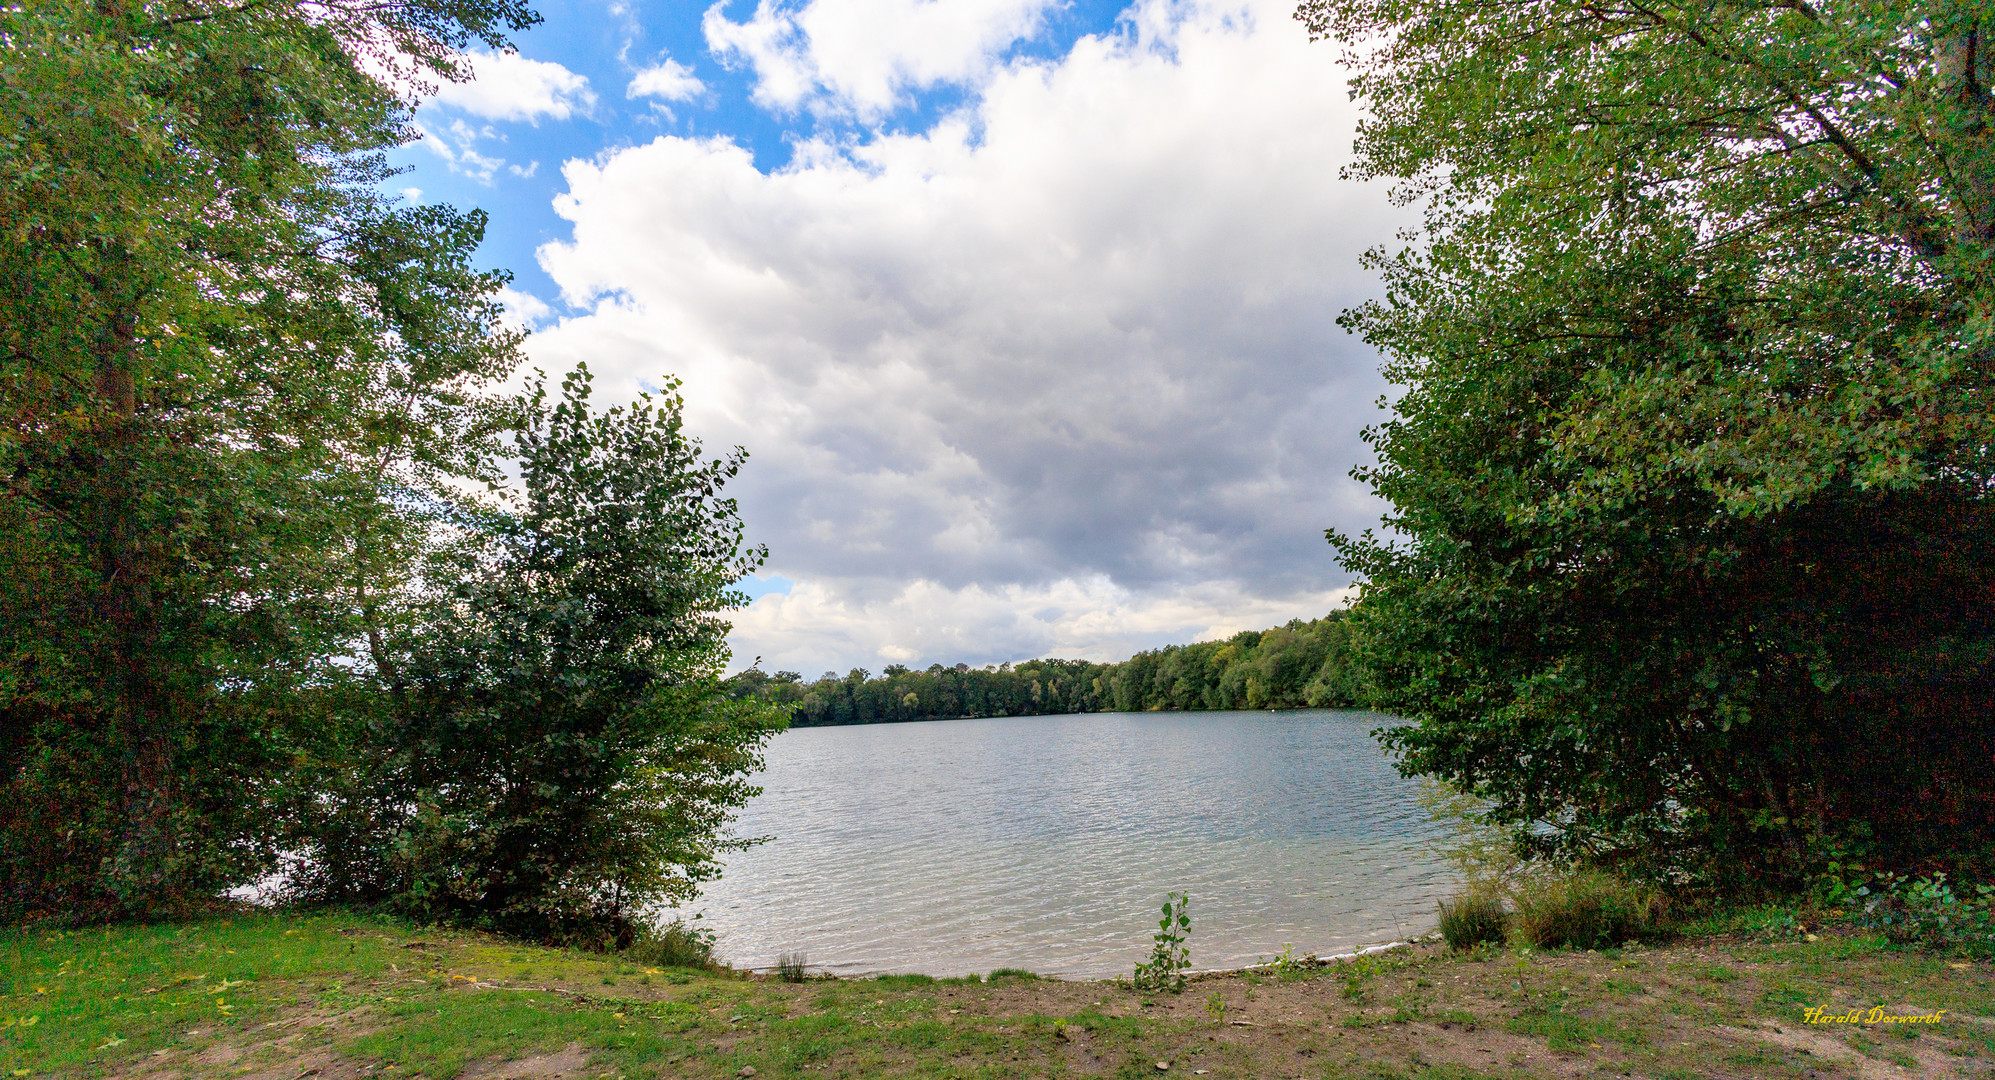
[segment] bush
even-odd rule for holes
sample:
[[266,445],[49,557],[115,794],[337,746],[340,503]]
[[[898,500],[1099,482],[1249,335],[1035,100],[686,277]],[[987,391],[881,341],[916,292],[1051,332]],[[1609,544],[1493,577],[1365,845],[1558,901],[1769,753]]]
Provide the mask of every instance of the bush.
[[1525,940],[1538,947],[1599,948],[1630,940],[1650,940],[1667,935],[1662,919],[1667,904],[1660,893],[1628,884],[1598,871],[1577,870],[1527,881],[1516,892],[1518,926]]
[[676,918],[663,927],[641,934],[626,951],[627,958],[637,962],[658,967],[684,967],[710,969],[717,966],[714,957],[715,935],[713,931],[691,926],[681,919]]
[[1482,943],[1501,944],[1505,940],[1509,918],[1501,898],[1487,891],[1472,890],[1439,902],[1439,921],[1441,933],[1451,948],[1466,949]]
[[1896,876],[1882,876],[1876,888],[1860,887],[1855,894],[1864,901],[1858,924],[1881,931],[1895,944],[1914,944],[1938,951],[1959,953],[1986,959],[1995,956],[1995,886],[1976,885],[1971,896],[1957,895],[1944,872],[1914,881]]

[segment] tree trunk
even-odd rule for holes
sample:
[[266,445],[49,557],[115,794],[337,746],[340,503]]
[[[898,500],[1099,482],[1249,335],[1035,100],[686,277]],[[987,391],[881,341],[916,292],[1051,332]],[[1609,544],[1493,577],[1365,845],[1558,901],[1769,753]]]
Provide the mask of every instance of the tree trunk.
[[152,527],[143,518],[142,439],[135,360],[139,301],[129,251],[106,250],[98,297],[103,309],[94,384],[101,406],[95,467],[97,610],[108,648],[104,672],[107,735],[123,756],[118,824],[104,903],[140,910],[171,900],[171,864],[177,845],[172,826],[177,784],[170,737],[171,703],[158,656],[160,630]]

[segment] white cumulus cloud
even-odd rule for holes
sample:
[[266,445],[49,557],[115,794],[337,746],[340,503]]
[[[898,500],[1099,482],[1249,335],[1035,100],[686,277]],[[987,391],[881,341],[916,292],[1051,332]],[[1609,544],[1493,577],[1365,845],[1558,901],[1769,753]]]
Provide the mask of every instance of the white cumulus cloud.
[[659,63],[635,73],[627,88],[627,97],[656,97],[668,101],[690,101],[705,90],[704,83],[694,76],[691,69],[667,57]]
[[529,342],[535,361],[553,371],[587,360],[605,397],[625,397],[671,373],[684,377],[690,425],[716,446],[745,444],[753,455],[736,488],[752,537],[771,546],[770,570],[798,583],[737,615],[735,654],[798,669],[1024,658],[1048,653],[1095,656],[1323,613],[1348,584],[1323,540],[1323,528],[1364,529],[1380,506],[1347,472],[1368,456],[1359,436],[1384,388],[1373,352],[1334,325],[1338,312],[1377,291],[1358,256],[1408,220],[1379,189],[1338,180],[1357,118],[1331,47],[1310,45],[1283,0],[1212,3],[1142,0],[1118,35],[1083,38],[1058,62],[1009,65],[993,73],[969,107],[923,132],[878,136],[853,148],[807,142],[787,167],[765,174],[730,140],[663,137],[563,167],[569,190],[556,201],[573,235],[541,249],[541,263],[577,312]]
[[464,83],[442,83],[431,101],[487,120],[538,122],[542,117],[563,120],[578,114],[588,114],[597,100],[585,77],[555,62],[535,60],[513,53],[477,51],[465,55],[474,77]]
[[768,593],[733,618],[737,667],[761,658],[764,671],[793,670],[813,679],[828,665],[839,673],[858,665],[876,673],[890,662],[921,666],[936,662],[998,662],[1034,657],[1119,661],[1140,649],[1166,642],[1221,639],[1243,630],[1268,628],[1295,618],[1314,618],[1349,601],[1351,589],[1330,590],[1276,598],[1244,596],[1227,583],[1203,583],[1165,593],[1140,594],[1097,577],[1062,580],[1042,585],[968,586],[952,590],[927,580],[914,581],[883,596],[869,598],[824,585],[800,583],[787,594]]
[[1016,42],[1035,35],[1052,0],[808,0],[800,5],[760,0],[751,16],[740,23],[726,17],[724,0],[707,10],[702,25],[709,46],[721,57],[747,63],[756,73],[755,100],[768,107],[789,110],[807,103],[865,118],[879,117],[903,103],[906,93],[946,84],[976,84],[992,73],[999,55]]

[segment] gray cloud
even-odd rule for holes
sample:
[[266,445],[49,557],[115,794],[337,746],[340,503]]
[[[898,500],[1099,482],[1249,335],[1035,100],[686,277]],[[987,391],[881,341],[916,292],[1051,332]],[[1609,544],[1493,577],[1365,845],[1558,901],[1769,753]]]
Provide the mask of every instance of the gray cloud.
[[855,149],[806,144],[791,167],[764,175],[729,141],[665,138],[566,166],[571,239],[542,249],[542,262],[578,312],[533,340],[535,359],[553,368],[586,359],[615,394],[674,372],[685,379],[690,423],[715,444],[743,443],[754,455],[738,491],[753,534],[773,549],[772,570],[801,583],[789,597],[766,597],[737,621],[737,652],[787,666],[1000,659],[1053,652],[1096,656],[1324,611],[1347,582],[1322,540],[1323,527],[1365,528],[1380,508],[1346,473],[1367,453],[1357,435],[1384,389],[1373,352],[1334,325],[1337,313],[1376,289],[1357,257],[1407,219],[1376,188],[1339,181],[1356,120],[1330,46],[1309,46],[1280,1],[1244,5],[1142,4],[1126,37],[1085,39],[1057,64],[1014,64],[993,73],[972,110],[915,135],[881,135]]

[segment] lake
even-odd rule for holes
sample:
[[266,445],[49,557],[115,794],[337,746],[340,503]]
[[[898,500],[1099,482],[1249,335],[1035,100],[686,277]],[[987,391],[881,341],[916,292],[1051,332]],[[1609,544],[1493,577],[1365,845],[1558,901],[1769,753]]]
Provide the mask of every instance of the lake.
[[771,969],[781,952],[806,952],[812,969],[836,973],[919,972],[945,977],[1006,967],[1068,977],[1123,975],[1147,955],[1166,892],[1189,892],[1193,968],[1238,968],[1295,945],[1296,954],[1329,955],[1431,929],[1448,877],[1428,845],[1439,834],[1417,801],[1418,785],[1399,777],[1368,732],[1392,720],[1361,711],[1308,710],[1281,712],[1090,714],[794,729],[771,741],[762,794],[745,806],[735,832],[774,839],[729,858],[724,876],[686,909],[719,934],[719,954],[735,966]]

